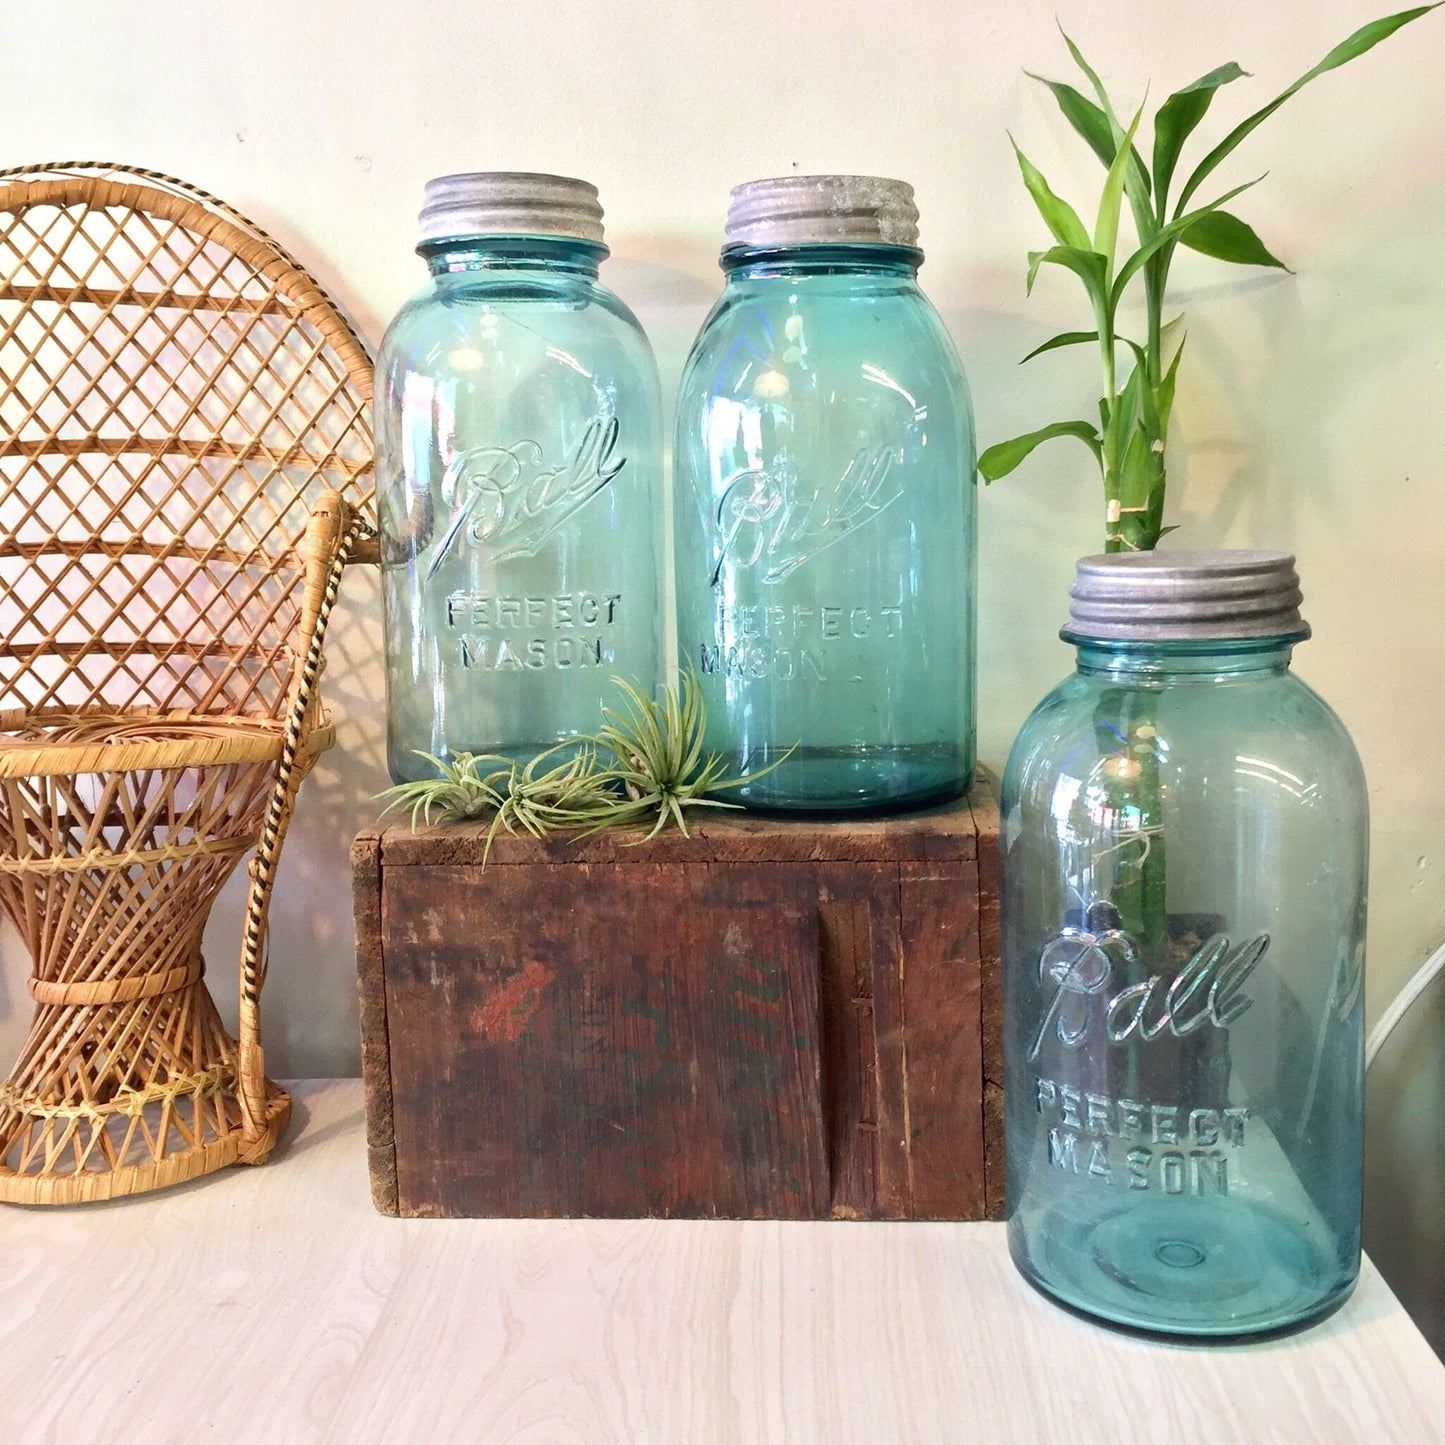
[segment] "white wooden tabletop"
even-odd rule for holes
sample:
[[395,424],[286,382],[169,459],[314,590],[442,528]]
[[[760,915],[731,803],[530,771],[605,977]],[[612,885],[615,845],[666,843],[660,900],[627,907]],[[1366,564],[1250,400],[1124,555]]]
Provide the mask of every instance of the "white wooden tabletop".
[[1052,1307],[1014,1274],[1000,1225],[401,1221],[375,1215],[368,1200],[360,1083],[348,1080],[299,1085],[291,1135],[267,1167],[234,1169],[158,1195],[60,1210],[0,1206],[0,1439],[4,1445],[213,1442],[534,1445],[707,1445],[989,1442],[1263,1442],[1427,1445],[1445,1439],[1445,1370],[1367,1260],[1359,1288],[1343,1310],[1303,1334],[1247,1346],[1183,1348],[1115,1334]]

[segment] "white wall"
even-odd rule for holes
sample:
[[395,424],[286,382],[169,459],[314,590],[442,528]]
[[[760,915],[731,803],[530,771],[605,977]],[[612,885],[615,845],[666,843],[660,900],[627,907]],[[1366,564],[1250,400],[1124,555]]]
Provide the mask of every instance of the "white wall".
[[[715,259],[729,186],[791,169],[901,175],[916,186],[928,261],[921,276],[966,358],[984,443],[1093,406],[1093,366],[1078,352],[1015,366],[1039,339],[1086,323],[1074,282],[1060,272],[1024,300],[1023,253],[1046,239],[1020,184],[1004,131],[1012,131],[1060,190],[1084,203],[1100,173],[1024,68],[1062,77],[1069,71],[1055,12],[1124,103],[1165,93],[1232,57],[1255,75],[1220,94],[1220,115],[1242,117],[1376,12],[1373,0],[1221,0],[1184,6],[1149,0],[1070,0],[1016,7],[973,0],[614,3],[195,4],[57,0],[0,13],[0,166],[59,159],[117,159],[170,172],[220,194],[271,230],[321,277],[372,342],[424,273],[411,251],[422,182],[456,169],[540,169],[585,176],[600,186],[614,255],[603,275],[642,315],[669,386],[719,283]],[[1298,653],[1298,670],[1339,708],[1364,754],[1375,814],[1369,1003],[1373,1017],[1445,933],[1440,605],[1445,584],[1445,265],[1445,105],[1445,15],[1429,18],[1292,100],[1220,175],[1229,183],[1272,172],[1238,207],[1297,275],[1254,274],[1184,254],[1175,270],[1191,333],[1174,428],[1171,514],[1183,544],[1286,545],[1297,550],[1316,638]],[[383,780],[376,581],[350,577],[326,679],[341,741],[303,792],[273,915],[273,972],[267,995],[268,1062],[281,1077],[357,1069],[346,846]],[[982,496],[980,753],[997,770],[1026,711],[1071,662],[1056,636],[1074,557],[1099,546],[1098,486],[1082,450],[1061,444]],[[14,1057],[29,1017],[24,963],[10,938],[0,968],[0,1058]],[[232,888],[207,939],[217,994],[229,996],[239,893]]]

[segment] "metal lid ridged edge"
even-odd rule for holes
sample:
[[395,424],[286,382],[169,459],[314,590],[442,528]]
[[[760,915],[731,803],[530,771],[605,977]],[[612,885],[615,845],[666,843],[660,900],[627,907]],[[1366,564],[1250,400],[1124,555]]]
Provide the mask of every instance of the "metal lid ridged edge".
[[595,185],[578,179],[535,173],[483,172],[452,174],[427,181],[420,217],[420,243],[467,237],[497,235],[553,236],[603,243],[603,212]]
[[1302,596],[1293,555],[1276,551],[1235,549],[1197,549],[1179,551],[1101,554],[1079,559],[1071,593],[1070,621],[1062,633],[1066,639],[1169,641],[1244,639],[1282,636],[1307,637],[1309,630],[1299,612]]
[[883,244],[917,248],[919,215],[910,184],[896,179],[850,175],[780,176],[743,183],[731,191],[726,230],[726,244],[763,248],[814,243],[840,243]]

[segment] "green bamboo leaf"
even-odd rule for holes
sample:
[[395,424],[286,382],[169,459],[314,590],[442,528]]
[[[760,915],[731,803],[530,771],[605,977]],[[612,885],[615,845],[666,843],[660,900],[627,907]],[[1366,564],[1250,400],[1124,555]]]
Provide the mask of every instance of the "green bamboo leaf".
[[1245,222],[1225,211],[1217,210],[1202,217],[1180,236],[1180,244],[1199,253],[1231,263],[1279,268],[1288,272],[1289,268],[1266,248],[1254,230]]
[[1123,196],[1125,178],[1133,148],[1133,139],[1144,112],[1142,104],[1120,140],[1115,158],[1109,169],[1102,192],[1095,228],[1093,250],[1106,258],[1111,270],[1117,238],[1119,214]]
[[1261,175],[1225,193],[1212,202],[1176,219],[1160,229],[1157,234],[1130,257],[1116,277],[1110,299],[1110,307],[1116,310],[1126,285],[1154,254],[1175,242],[1202,217],[1216,211],[1235,196],[1259,183],[1265,177]]
[[1048,88],[1053,95],[1062,113],[1073,129],[1083,138],[1106,168],[1112,164],[1117,148],[1107,117],[1097,105],[1087,99],[1074,87],[1064,82],[1053,81],[1037,73],[1025,71],[1027,76]]
[[1104,456],[1114,459],[1116,467],[1121,463],[1129,436],[1138,429],[1140,417],[1140,394],[1144,373],[1140,366],[1132,369],[1123,389],[1110,409],[1103,444]]
[[1154,191],[1161,221],[1163,218],[1168,188],[1184,143],[1205,115],[1218,88],[1247,75],[1236,62],[1229,62],[1169,96],[1157,113],[1154,121],[1153,174]]
[[[1125,173],[1124,186],[1141,240],[1149,239],[1158,225],[1150,201],[1150,182],[1148,172],[1130,140],[1129,147],[1131,163]],[[1100,78],[1084,58],[1081,52],[1060,25],[1059,29],[1074,60],[1091,83],[1108,126],[1111,151],[1104,159],[1106,166],[1111,168],[1126,134],[1115,112],[1110,98]]]
[[[1118,150],[1118,141],[1107,115],[1101,108],[1087,99],[1075,88],[1063,82],[1053,81],[1035,73],[1025,71],[1026,75],[1049,89],[1066,120],[1094,152],[1106,169],[1111,166]],[[1131,169],[1137,182],[1147,196],[1150,182],[1147,170],[1136,148]]]
[[1054,237],[1061,244],[1086,249],[1090,246],[1088,232],[1072,206],[1053,192],[1042,173],[1030,162],[1010,135],[1017,159],[1025,184],[1039,211]]
[[1120,468],[1119,498],[1123,510],[1133,512],[1147,509],[1150,503],[1152,481],[1155,471],[1150,462],[1151,443],[1141,419],[1136,418],[1125,443]]
[[[1062,333],[1053,337],[1030,352],[1020,361],[1020,365],[1044,353],[1071,346],[1099,342],[1099,335],[1097,331]],[[1126,337],[1115,336],[1114,341],[1127,345],[1139,360],[1144,366],[1144,350],[1140,344]]]
[[[1157,543],[1158,512],[1162,509],[1165,477],[1162,445],[1152,436],[1145,416],[1140,413],[1130,417],[1117,440],[1119,450],[1112,491],[1108,493],[1109,505],[1106,550],[1147,550]],[[1128,415],[1127,396],[1121,395],[1120,413]],[[1142,386],[1138,392],[1139,402],[1143,404],[1148,390]]]
[[1115,341],[1123,344],[1130,348],[1135,358],[1136,364],[1136,369],[1144,375],[1148,375],[1148,365],[1146,353],[1144,347],[1138,343],[1125,337],[1116,336]]
[[1096,428],[1086,421],[1054,423],[1032,432],[995,445],[985,450],[978,459],[978,469],[986,484],[1010,474],[1039,444],[1056,437],[1069,436],[1075,437],[1087,444],[1097,461],[1101,458],[1101,446]]
[[[1059,24],[1058,28],[1075,62],[1089,81],[1099,99],[1100,104],[1107,115],[1112,116],[1111,103],[1100,78],[1086,60],[1077,46]],[[1115,147],[1117,150],[1117,141],[1115,137]]]
[[1438,7],[1438,0],[1436,4],[1421,6],[1381,18],[1364,25],[1335,47],[1317,64],[1307,71],[1269,103],[1235,127],[1195,168],[1179,198],[1175,214],[1180,213],[1201,184],[1238,145],[1282,105],[1309,82],[1363,54],[1407,24]]
[[1074,345],[1096,343],[1099,339],[1099,334],[1096,330],[1059,333],[1034,349],[1021,359],[1020,365],[1044,353]]
[[1185,341],[1182,339],[1161,381],[1158,391],[1159,435],[1161,440],[1167,439],[1167,431],[1174,401],[1177,375],[1181,359],[1184,351]]
[[1030,253],[1026,289],[1030,294],[1038,271],[1043,264],[1059,265],[1075,273],[1082,281],[1098,316],[1107,305],[1108,295],[1107,274],[1108,262],[1106,257],[1094,251],[1076,247],[1058,246],[1045,251]]

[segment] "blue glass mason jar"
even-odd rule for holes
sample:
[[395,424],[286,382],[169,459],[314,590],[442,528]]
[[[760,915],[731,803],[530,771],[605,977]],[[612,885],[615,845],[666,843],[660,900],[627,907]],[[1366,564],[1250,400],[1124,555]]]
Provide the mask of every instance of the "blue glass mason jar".
[[939,802],[967,789],[974,763],[974,445],[971,406],[960,362],[941,321],[918,287],[917,213],[909,185],[865,176],[764,179],[733,190],[721,263],[727,284],[694,345],[680,384],[674,453],[675,572],[680,650],[702,681],[709,717],[707,743],[739,774],[777,768],[731,794],[750,807],[798,813],[896,809]]
[[1358,756],[1337,715],[1289,670],[1293,645],[1307,638],[1293,558],[1276,552],[1176,552],[1095,556],[1079,562],[1066,640],[1078,646],[1078,669],[1036,708],[1012,749],[1002,790],[1002,883],[1009,1242],[1024,1276],[1061,1301],[1109,1321],[1173,1335],[1230,1336],[1285,1328],[1322,1314],[1347,1297],[1359,1272],[1362,1183],[1362,995],[1367,863],[1367,797]]
[[418,250],[430,272],[429,284],[403,307],[386,334],[377,363],[375,430],[386,654],[389,768],[398,783],[436,772],[421,754],[498,753],[518,760],[597,727],[613,674],[634,678],[649,692],[662,676],[662,621],[658,587],[662,533],[660,398],[655,364],[647,339],[629,309],[598,281],[599,262],[607,255],[596,189],[583,181],[550,176],[504,173],[445,176],[426,185]]

